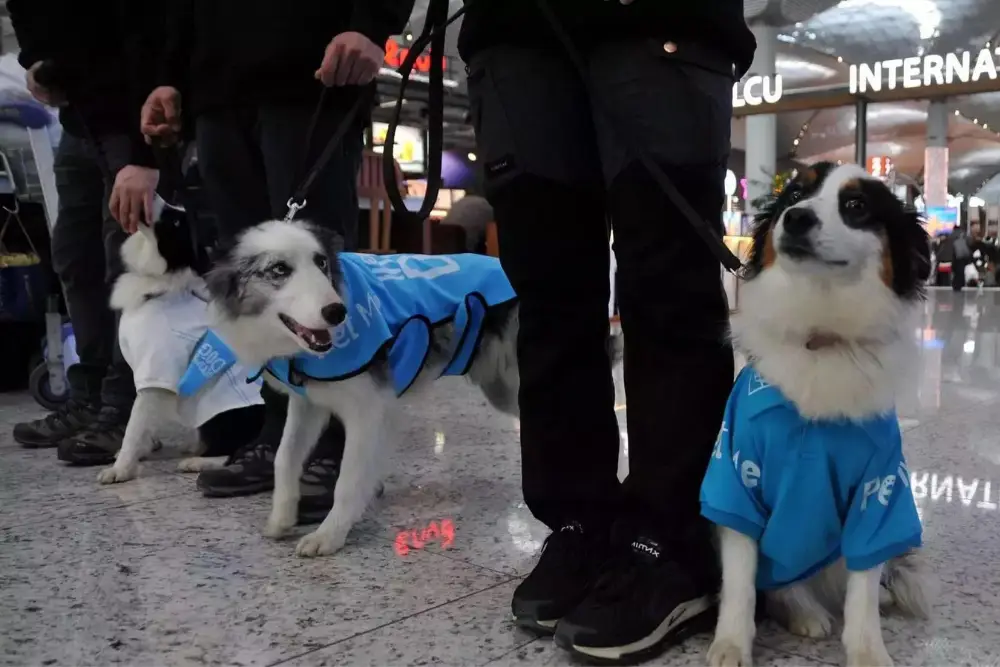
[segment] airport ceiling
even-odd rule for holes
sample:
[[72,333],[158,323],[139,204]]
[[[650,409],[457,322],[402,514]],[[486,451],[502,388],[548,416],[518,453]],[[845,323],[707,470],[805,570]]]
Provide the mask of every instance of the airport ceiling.
[[[748,20],[779,26],[778,73],[782,75],[785,90],[847,84],[849,63],[873,63],[888,59],[966,51],[979,52],[988,43],[1000,47],[1000,0],[744,0],[744,12]],[[977,193],[992,203],[1000,203],[1000,132],[1000,93],[988,93],[947,100],[952,114],[949,130],[951,190],[968,195]],[[855,113],[853,107],[812,112],[786,113],[779,115],[778,155],[806,162],[820,159],[853,160]],[[909,176],[919,178],[922,171],[928,102],[899,102],[870,106],[868,155],[887,155]],[[429,0],[417,0],[410,27],[415,32],[420,30]],[[743,119],[734,120],[734,148],[743,149],[745,135]],[[456,58],[457,25],[448,36],[448,56]],[[450,1],[452,12],[462,7],[462,0]]]

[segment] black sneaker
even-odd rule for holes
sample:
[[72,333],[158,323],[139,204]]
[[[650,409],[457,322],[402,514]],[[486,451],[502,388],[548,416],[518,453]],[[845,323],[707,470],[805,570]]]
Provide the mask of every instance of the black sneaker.
[[571,522],[549,535],[544,544],[539,562],[525,580],[515,590],[511,603],[514,622],[519,626],[545,634],[552,634],[563,617],[577,606],[586,596],[588,588],[608,554],[608,536],[606,532],[589,534],[579,522]]
[[75,435],[64,440],[58,446],[58,459],[75,465],[86,466],[106,465],[114,463],[116,456],[122,445],[129,415],[115,407],[106,405],[100,410],[98,417]]
[[303,525],[319,523],[324,520],[334,504],[334,491],[340,472],[340,461],[329,456],[315,455],[307,463],[304,471],[300,479],[300,488],[301,492],[298,508],[298,523]]
[[704,582],[696,583],[686,570],[666,553],[656,541],[641,537],[633,540],[629,548],[609,564],[609,569],[594,583],[585,600],[562,619],[556,630],[555,643],[586,661],[601,664],[633,664],[657,656],[668,647],[676,644],[696,633],[712,630],[717,618],[715,590]]
[[14,440],[26,448],[32,449],[57,447],[63,440],[77,434],[97,418],[98,412],[95,406],[78,402],[73,400],[69,400],[57,410],[43,418],[29,422],[15,424],[12,435]]
[[271,491],[274,486],[274,460],[278,444],[265,440],[250,443],[232,454],[228,459],[223,468],[203,471],[198,475],[197,486],[206,497],[233,497],[250,495]]

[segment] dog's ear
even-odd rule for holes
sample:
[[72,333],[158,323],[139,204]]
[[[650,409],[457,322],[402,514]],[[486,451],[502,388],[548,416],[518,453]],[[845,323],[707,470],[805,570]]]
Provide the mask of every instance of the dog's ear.
[[929,278],[932,270],[930,245],[930,239],[922,222],[915,210],[909,210],[905,212],[911,221],[909,227],[914,248],[912,252],[915,274],[920,281],[926,282]]
[[780,213],[778,197],[769,194],[763,207],[755,216],[752,224],[751,235],[752,241],[749,256],[741,276],[745,280],[750,280],[756,277],[764,269],[766,249],[768,244],[768,237]]
[[233,317],[238,316],[242,309],[241,305],[245,294],[245,286],[241,280],[240,273],[233,264],[227,261],[216,262],[216,266],[205,275],[206,286],[213,301],[220,306],[222,311],[226,314]]

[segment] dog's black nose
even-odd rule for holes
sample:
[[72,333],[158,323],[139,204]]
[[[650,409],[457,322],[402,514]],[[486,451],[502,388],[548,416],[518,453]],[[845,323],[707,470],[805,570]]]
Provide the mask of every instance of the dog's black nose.
[[332,326],[336,326],[340,324],[346,319],[347,309],[343,303],[336,302],[324,306],[321,310],[321,315],[326,322]]
[[783,223],[785,231],[789,234],[794,236],[805,234],[814,227],[818,226],[820,222],[814,211],[809,208],[791,208],[785,213]]

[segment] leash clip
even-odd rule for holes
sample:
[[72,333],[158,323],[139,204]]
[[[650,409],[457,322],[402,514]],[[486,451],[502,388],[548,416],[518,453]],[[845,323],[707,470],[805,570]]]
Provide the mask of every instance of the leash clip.
[[304,199],[300,202],[296,202],[294,196],[286,202],[287,212],[282,221],[288,222],[292,221],[300,210],[304,209],[307,205],[307,200]]

